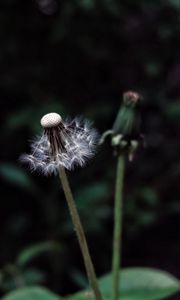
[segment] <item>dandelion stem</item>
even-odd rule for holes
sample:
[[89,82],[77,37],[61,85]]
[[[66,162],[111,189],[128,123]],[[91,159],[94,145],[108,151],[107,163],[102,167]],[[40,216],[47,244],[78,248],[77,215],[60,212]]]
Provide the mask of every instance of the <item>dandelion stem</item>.
[[64,168],[60,168],[59,174],[62,185],[67,202],[75,229],[80,246],[82,253],[89,282],[94,293],[96,300],[102,300],[102,297],[99,289],[95,272],[94,268],[89,251],[84,231],[81,222],[73,197],[71,189],[69,185],[68,179]]
[[114,223],[113,244],[113,248],[112,269],[112,300],[118,300],[119,298],[119,294],[120,274],[121,254],[122,244],[121,246],[122,226],[122,203],[123,183],[125,164],[125,160],[123,155],[118,156],[117,170],[116,181],[115,191],[115,195],[114,216]]

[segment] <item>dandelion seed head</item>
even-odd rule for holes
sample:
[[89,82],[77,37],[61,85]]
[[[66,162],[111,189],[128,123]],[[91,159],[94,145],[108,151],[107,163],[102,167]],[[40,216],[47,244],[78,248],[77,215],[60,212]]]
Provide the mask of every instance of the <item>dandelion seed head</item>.
[[73,119],[67,118],[64,122],[60,115],[56,113],[51,113],[42,117],[41,124],[44,130],[42,136],[38,137],[32,142],[31,147],[31,155],[24,155],[21,157],[21,161],[27,163],[30,167],[31,171],[37,171],[45,175],[50,175],[53,173],[58,173],[59,169],[63,167],[69,170],[73,170],[77,166],[83,167],[86,163],[88,159],[92,157],[95,153],[96,145],[98,141],[98,135],[97,131],[93,128],[91,123],[81,118],[77,118]]

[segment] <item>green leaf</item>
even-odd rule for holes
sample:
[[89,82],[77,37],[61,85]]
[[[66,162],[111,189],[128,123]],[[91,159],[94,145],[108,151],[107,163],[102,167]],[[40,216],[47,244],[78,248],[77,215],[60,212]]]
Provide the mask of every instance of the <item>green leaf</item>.
[[24,249],[19,255],[17,259],[17,263],[19,266],[23,266],[29,262],[31,260],[37,256],[45,252],[54,251],[59,251],[60,248],[58,243],[52,242],[41,242],[43,243],[38,243],[30,246]]
[[34,188],[33,184],[30,178],[25,171],[16,166],[12,164],[7,163],[3,163],[1,164],[0,165],[0,176],[1,176],[7,181],[13,184],[21,187],[30,189]]
[[44,282],[46,277],[44,273],[41,271],[37,269],[33,268],[30,268],[28,269],[21,273],[23,274],[22,275],[23,279],[27,286],[28,285],[42,284],[42,282]]
[[178,122],[179,121],[180,113],[180,101],[178,98],[178,100],[172,103],[170,103],[166,105],[164,110],[166,115],[170,120],[170,121],[174,121]]
[[53,293],[46,289],[41,287],[25,287],[27,288],[22,288],[15,291],[12,291],[0,299],[2,300],[60,300],[60,297],[59,297]]
[[179,0],[169,0],[169,3],[176,9],[180,9],[180,4]]
[[71,267],[71,271],[70,275],[75,283],[80,287],[78,288],[86,289],[88,286],[88,282],[86,277],[84,273],[82,273],[79,271],[75,269],[74,271]]
[[[109,193],[107,184],[104,182],[99,181],[101,182],[95,183],[90,184],[92,185],[87,185],[82,188],[75,193],[75,197],[77,206],[79,211],[82,218],[83,223],[87,231],[96,232],[103,230],[104,226],[103,221],[111,214],[111,210],[108,203],[106,201],[108,193]],[[64,230],[68,233],[72,230],[72,226],[71,222],[68,221],[64,226]],[[90,213],[89,215],[89,206],[93,212],[93,219],[92,217]]]
[[15,266],[11,265],[7,265],[2,271],[1,274],[1,278],[0,287],[2,291],[8,292],[13,290],[17,288],[17,282],[24,285],[25,286],[29,286],[41,284],[44,282],[46,277],[44,273],[41,271],[37,269],[33,268],[29,268],[23,271],[24,270],[18,270]]
[[80,0],[82,1],[78,1],[78,3],[83,9],[88,10],[92,10],[93,9],[95,5],[95,1],[93,0]]
[[97,182],[99,183],[93,183],[93,184],[82,187],[76,194],[76,202],[78,203],[78,207],[87,207],[87,204],[93,203],[94,205],[94,202],[97,203],[97,200],[101,199],[105,197],[106,197],[108,190],[106,183],[102,182]]
[[[74,294],[69,297],[68,296],[68,300],[87,300],[85,299],[90,300],[95,300],[95,298],[92,293],[87,291],[82,291],[84,292],[81,292]],[[103,300],[109,300],[107,299],[103,297]]]
[[[180,282],[174,277],[168,273],[163,271],[158,270],[149,268],[144,268],[135,267],[129,268],[123,270],[121,274],[120,288],[119,299],[122,300],[157,300],[164,299],[169,296],[180,290]],[[99,283],[101,291],[103,296],[103,300],[111,300],[111,274],[108,274],[99,279]],[[69,297],[68,300],[84,300],[86,299],[93,300],[95,299],[92,294],[88,293],[87,291],[83,291],[75,294]]]
[[[149,268],[139,268],[134,267],[132,268],[128,268],[123,270],[121,275],[120,288],[121,291],[120,296],[120,300],[154,300],[163,299],[168,296],[180,290],[180,282],[174,277],[168,273],[163,271],[158,270]],[[108,274],[100,279],[100,285],[103,295],[107,298],[111,299],[111,274]]]

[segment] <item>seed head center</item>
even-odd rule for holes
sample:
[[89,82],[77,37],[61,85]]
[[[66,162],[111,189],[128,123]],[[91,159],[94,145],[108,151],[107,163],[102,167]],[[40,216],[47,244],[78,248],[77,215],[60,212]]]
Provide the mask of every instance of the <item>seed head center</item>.
[[42,117],[40,122],[42,127],[45,128],[50,128],[58,126],[62,121],[62,119],[60,115],[56,113],[49,113],[47,114]]

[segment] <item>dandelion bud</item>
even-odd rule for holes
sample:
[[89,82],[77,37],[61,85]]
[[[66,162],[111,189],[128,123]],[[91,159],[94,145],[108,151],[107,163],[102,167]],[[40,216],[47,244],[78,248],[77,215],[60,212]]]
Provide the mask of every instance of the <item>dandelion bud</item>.
[[129,91],[127,93],[126,91],[123,95],[123,101],[125,105],[129,106],[134,107],[138,104],[141,99],[141,97],[137,92]]
[[140,125],[140,118],[139,105],[140,96],[139,94],[135,92],[130,91],[123,94],[123,103],[119,110],[118,114],[114,123],[113,128],[114,134],[120,134],[124,136],[125,137],[136,137],[136,135],[139,135]]
[[141,139],[144,142],[140,127],[141,123],[140,107],[139,102],[140,104],[141,96],[136,92],[132,91],[128,91],[123,94],[123,102],[120,108],[114,123],[112,129],[105,131],[102,136],[100,140],[99,144],[103,144],[108,136],[111,136],[111,146],[115,149],[114,154],[118,155],[123,152],[128,154],[130,162],[133,160],[134,154],[138,147],[140,143],[139,142]]
[[132,161],[134,154],[137,149],[139,145],[139,142],[141,138],[140,126],[141,122],[140,109],[139,105],[141,97],[138,93],[132,91],[128,91],[123,94],[123,102],[120,108],[112,129],[113,132],[112,137],[112,145],[116,151],[114,152],[117,154],[120,152],[127,153],[129,157],[129,160]]

